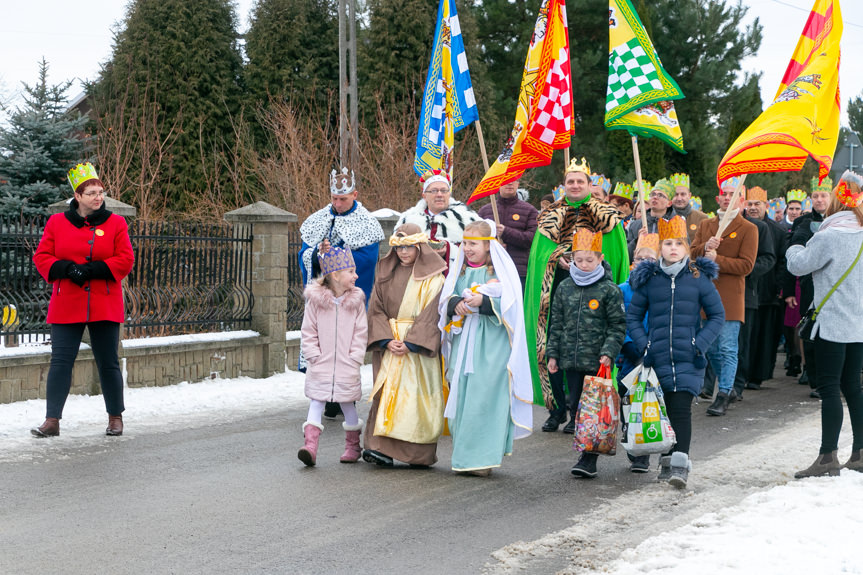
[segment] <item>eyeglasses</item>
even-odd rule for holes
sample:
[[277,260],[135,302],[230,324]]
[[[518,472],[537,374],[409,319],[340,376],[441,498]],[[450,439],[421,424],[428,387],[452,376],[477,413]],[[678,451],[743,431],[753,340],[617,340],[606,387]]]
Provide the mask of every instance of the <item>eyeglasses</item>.
[[397,252],[400,251],[409,251],[415,247],[416,246],[410,245],[406,245],[408,246],[395,246],[395,248],[394,248]]
[[451,192],[447,189],[440,190],[442,189],[436,189],[434,190],[430,189],[423,192],[432,195],[445,195]]
[[653,192],[648,196],[652,199],[657,198],[662,198],[667,199],[667,195],[665,193],[659,192]]
[[107,193],[103,190],[99,190],[101,191],[89,192],[84,193],[81,195],[88,198],[92,198],[98,196],[105,196],[106,194]]

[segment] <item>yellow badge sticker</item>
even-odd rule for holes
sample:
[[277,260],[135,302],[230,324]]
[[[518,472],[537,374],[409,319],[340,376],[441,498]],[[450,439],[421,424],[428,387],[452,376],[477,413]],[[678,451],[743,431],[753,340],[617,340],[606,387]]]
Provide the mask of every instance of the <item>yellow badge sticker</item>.
[[693,224],[690,225],[690,229],[692,230],[696,230],[697,229],[697,225],[693,223]]
[[95,232],[96,235],[101,237],[102,236],[105,234],[104,230],[100,229],[97,229]]
[[520,215],[518,214],[513,214],[512,217],[512,219],[516,221],[520,219]]
[[733,239],[737,237],[737,233],[736,232],[732,232],[729,237]]
[[588,306],[591,310],[595,310],[599,308],[599,304],[598,300],[594,299],[593,299],[589,301]]

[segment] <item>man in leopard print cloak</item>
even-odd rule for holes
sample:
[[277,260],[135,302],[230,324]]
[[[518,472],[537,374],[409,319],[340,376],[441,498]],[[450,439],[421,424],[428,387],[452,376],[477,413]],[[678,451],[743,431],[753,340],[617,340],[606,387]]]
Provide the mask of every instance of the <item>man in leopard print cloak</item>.
[[545,357],[549,316],[554,288],[569,274],[569,262],[563,255],[571,251],[572,237],[576,229],[584,227],[603,234],[603,253],[614,282],[620,284],[628,278],[629,260],[625,235],[621,222],[623,217],[614,207],[592,198],[589,192],[590,168],[583,158],[580,165],[574,159],[566,170],[563,196],[538,215],[538,230],[531,248],[526,281],[524,307],[528,349],[537,351],[529,354],[534,390],[534,404],[546,406],[557,418],[553,429],[547,429],[548,421],[543,431],[554,431],[565,419],[565,406],[562,415],[556,410]]
[[331,175],[331,203],[324,208],[310,215],[300,227],[302,246],[299,256],[304,286],[320,274],[318,254],[324,253],[331,247],[350,247],[356,266],[357,279],[356,286],[362,289],[368,301],[374,281],[374,274],[379,252],[379,242],[385,238],[380,224],[357,199],[358,192],[356,188],[353,173],[349,174],[345,167],[339,175],[334,169]]

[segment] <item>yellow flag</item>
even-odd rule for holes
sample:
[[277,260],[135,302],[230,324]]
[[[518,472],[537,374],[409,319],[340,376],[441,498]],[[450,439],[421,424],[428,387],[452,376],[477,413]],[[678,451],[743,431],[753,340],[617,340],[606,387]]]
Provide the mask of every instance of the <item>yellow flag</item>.
[[819,174],[822,179],[829,173],[838,139],[840,114],[839,76],[840,42],[843,29],[839,0],[816,0],[774,101],[738,138],[730,148],[720,164],[717,175],[717,183],[742,174],[801,170],[809,155],[819,164]]

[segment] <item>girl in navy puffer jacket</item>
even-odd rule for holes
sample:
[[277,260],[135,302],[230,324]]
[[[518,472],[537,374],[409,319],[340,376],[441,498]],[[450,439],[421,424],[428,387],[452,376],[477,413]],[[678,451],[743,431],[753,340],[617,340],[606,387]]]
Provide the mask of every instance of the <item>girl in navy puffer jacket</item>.
[[[718,276],[718,265],[706,258],[700,258],[694,263],[689,260],[689,249],[685,221],[682,217],[676,216],[669,221],[660,220],[660,260],[656,262],[643,262],[631,273],[630,282],[634,292],[627,314],[627,327],[637,350],[644,355],[644,366],[654,368],[663,391],[669,419],[677,437],[677,443],[671,453],[661,457],[660,480],[666,480],[678,487],[684,487],[691,467],[688,456],[691,438],[691,402],[701,388],[706,364],[706,351],[718,335],[724,320],[724,310],[718,293],[712,282]],[[703,308],[707,318],[702,327],[701,314]],[[646,333],[643,323],[646,314],[648,318],[648,329]]]

